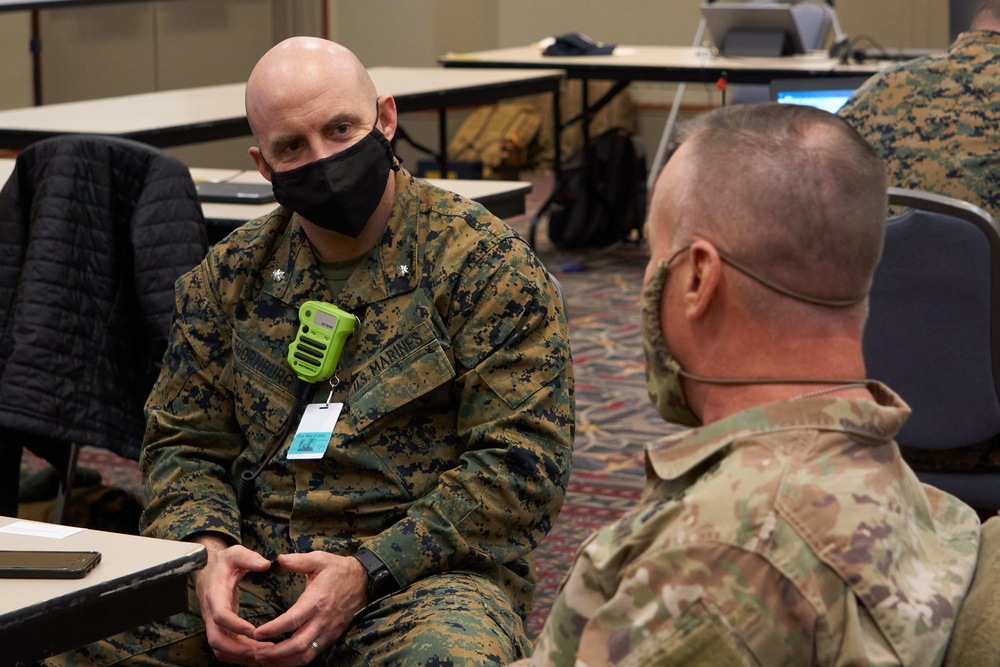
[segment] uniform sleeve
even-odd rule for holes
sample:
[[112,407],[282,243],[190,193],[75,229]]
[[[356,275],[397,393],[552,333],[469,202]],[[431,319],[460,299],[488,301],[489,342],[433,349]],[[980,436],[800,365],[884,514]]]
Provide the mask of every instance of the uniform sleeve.
[[[573,378],[566,318],[553,281],[521,239],[508,237],[468,257],[464,265],[456,268],[454,290],[449,290],[445,307],[456,367],[457,433],[467,444],[457,466],[444,472],[434,488],[409,507],[406,517],[365,544],[385,562],[401,586],[441,571],[464,569],[496,573],[501,565],[509,565],[537,546],[553,524],[560,509],[570,473],[574,418]],[[530,580],[529,571],[518,573]]]
[[836,113],[864,137],[869,134],[869,126],[872,120],[873,110],[872,98],[877,96],[875,82],[871,78],[855,91],[847,102]]
[[686,667],[744,665],[800,665],[813,663],[813,632],[817,619],[811,605],[791,583],[759,555],[722,544],[704,543],[685,547],[650,548],[632,561],[632,544],[616,542],[614,530],[609,527],[597,532],[578,554],[538,639],[533,657],[522,664],[544,667],[573,667],[580,658],[590,667],[625,665],[648,667]]
[[167,350],[159,377],[146,404],[147,424],[140,466],[149,503],[140,523],[144,534],[177,541],[197,532],[210,531],[224,534],[238,542],[240,538],[239,514],[229,479],[229,467],[243,447],[243,437],[233,415],[232,392],[225,384],[232,328],[218,305],[218,298],[211,287],[211,257],[177,281],[175,292],[176,307]]
[[902,64],[887,69],[864,82],[836,114],[843,119],[873,146],[877,152],[884,156],[885,145],[886,141],[883,135],[894,135],[897,130],[894,126],[909,116],[908,105],[913,102],[913,97],[906,92],[912,91],[915,84],[914,76],[901,67]]

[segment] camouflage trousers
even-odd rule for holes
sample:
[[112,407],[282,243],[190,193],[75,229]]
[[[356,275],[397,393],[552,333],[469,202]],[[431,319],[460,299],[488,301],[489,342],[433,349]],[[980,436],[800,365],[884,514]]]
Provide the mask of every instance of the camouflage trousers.
[[[531,652],[520,617],[515,614],[501,588],[487,578],[472,573],[454,572],[426,578],[395,594],[382,598],[360,611],[341,639],[319,656],[313,665],[352,666],[428,665],[436,667],[486,665],[504,665]],[[125,665],[131,667],[220,665],[208,645],[200,615],[188,611],[47,660],[46,665],[66,667]],[[298,574],[273,572],[261,575],[250,573],[240,587],[240,614],[257,626],[283,612],[303,589]],[[192,586],[189,594],[191,609],[198,609]]]

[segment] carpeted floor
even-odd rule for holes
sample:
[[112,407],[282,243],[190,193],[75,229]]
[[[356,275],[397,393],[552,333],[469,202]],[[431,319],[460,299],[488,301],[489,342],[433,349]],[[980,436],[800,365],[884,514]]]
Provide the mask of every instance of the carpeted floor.
[[[668,428],[656,415],[646,396],[642,352],[640,341],[638,300],[646,256],[641,244],[627,244],[598,251],[560,252],[547,241],[542,223],[536,248],[542,261],[561,282],[567,302],[576,379],[577,421],[574,468],[564,507],[557,523],[537,552],[538,572],[538,596],[528,629],[532,637],[538,633],[562,579],[580,543],[596,529],[621,515],[640,495],[643,479],[643,444],[668,432]],[[142,494],[136,464],[102,450],[84,448],[79,465],[100,469],[106,484]],[[531,213],[539,207],[551,188],[551,176],[532,176],[533,190],[527,201],[528,214],[507,221],[526,236]],[[37,470],[40,461],[26,454],[24,472]]]
[[[544,221],[539,229],[536,252],[561,283],[567,303],[575,373],[577,423],[573,471],[564,508],[552,531],[536,552],[539,578],[537,602],[529,621],[528,632],[533,637],[539,632],[560,584],[581,542],[598,528],[617,518],[637,500],[643,487],[643,444],[668,433],[669,428],[656,414],[647,397],[639,320],[639,297],[647,256],[642,243],[628,243],[602,250],[560,251],[547,242]],[[533,178],[534,190],[528,201],[529,216],[507,221],[526,236],[531,213],[540,206],[552,183],[548,177]]]

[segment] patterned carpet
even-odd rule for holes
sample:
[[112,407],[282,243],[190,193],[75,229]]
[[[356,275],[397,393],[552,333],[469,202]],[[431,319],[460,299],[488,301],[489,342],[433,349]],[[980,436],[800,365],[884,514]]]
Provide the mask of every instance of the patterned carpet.
[[[543,262],[561,283],[567,303],[575,373],[577,423],[573,472],[563,510],[552,531],[536,552],[539,579],[536,605],[528,624],[529,635],[537,636],[564,576],[580,544],[598,528],[616,519],[638,499],[643,487],[643,444],[669,432],[647,398],[639,321],[639,297],[647,256],[642,244],[628,243],[601,250],[561,251],[550,245],[541,223],[536,249]],[[533,178],[534,190],[528,201],[529,213],[537,209],[552,185],[548,177]],[[526,235],[530,218],[514,218],[507,222]]]
[[[639,296],[646,255],[640,244],[627,244],[598,251],[560,252],[546,239],[542,223],[536,248],[542,261],[561,282],[569,310],[571,339],[576,378],[577,422],[574,468],[564,508],[555,526],[537,552],[539,584],[536,605],[527,630],[532,637],[538,633],[562,579],[580,543],[596,529],[621,515],[640,496],[643,480],[643,444],[668,432],[668,428],[656,415],[646,396],[639,326]],[[79,464],[100,470],[106,484],[142,494],[136,464],[102,450],[84,448]],[[533,191],[526,202],[529,215],[513,218],[508,222],[526,236],[531,213],[539,207],[551,187],[551,176],[532,177]],[[37,470],[39,461],[26,454],[24,472]]]

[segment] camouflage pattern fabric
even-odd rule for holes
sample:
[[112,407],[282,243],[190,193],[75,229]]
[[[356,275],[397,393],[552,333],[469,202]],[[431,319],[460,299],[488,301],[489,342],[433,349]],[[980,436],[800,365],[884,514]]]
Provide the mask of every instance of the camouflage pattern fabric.
[[1000,143],[997,136],[1000,123],[1000,32],[974,31],[961,35],[946,52],[891,66],[868,80],[839,112],[876,150],[886,162],[890,185],[911,189],[924,190],[960,199],[984,208],[995,218],[1000,218]]
[[[202,531],[218,532],[272,559],[282,551],[353,553],[363,544],[386,563],[400,586],[425,586],[431,577],[443,597],[459,578],[489,590],[473,619],[470,610],[433,616],[446,636],[489,622],[491,617],[510,617],[506,662],[527,649],[522,623],[532,605],[535,576],[530,553],[550,529],[560,510],[570,470],[574,419],[573,378],[566,320],[553,281],[524,241],[481,206],[416,179],[402,169],[396,175],[396,201],[386,231],[334,302],[297,217],[283,208],[241,227],[216,246],[201,265],[178,281],[175,321],[162,371],[147,405],[148,426],[140,465],[150,502],[141,523],[145,535],[178,540]],[[360,318],[342,353],[333,399],[345,404],[323,460],[290,462],[284,455],[295,429],[291,429],[278,455],[257,480],[252,509],[241,516],[230,481],[232,471],[255,464],[290,415],[296,379],[284,358],[298,326],[298,307],[307,300],[330,301]],[[360,612],[348,635],[372,626],[367,635],[380,641],[406,630],[381,605]],[[287,608],[304,582],[274,587],[264,601],[276,608]],[[424,623],[405,638],[435,637]]]
[[955,498],[920,484],[901,458],[892,439],[910,411],[885,385],[872,382],[868,387],[878,402],[819,396],[758,406],[698,429],[682,432],[646,448],[647,486],[640,504],[618,521],[598,531],[583,546],[563,585],[531,658],[518,664],[594,667],[606,665],[690,666],[717,665],[940,665],[950,632],[975,570],[980,527],[975,513]]
[[[530,644],[524,636],[520,619],[504,605],[496,602],[505,595],[497,585],[480,576],[469,573],[449,573],[425,578],[397,593],[373,602],[361,612],[340,641],[325,649],[314,663],[339,667],[368,667],[372,665],[424,665],[438,667],[473,665],[501,666],[530,651]],[[205,638],[204,627],[197,613],[175,615],[162,622],[140,627],[46,661],[47,665],[66,667],[127,664],[131,667],[203,666],[228,664],[216,660]],[[249,573],[240,590],[240,615],[258,625],[286,610],[281,601],[290,601],[301,593],[302,586],[296,575],[280,570],[266,575]],[[199,606],[192,585],[189,589],[189,605],[194,611]]]

